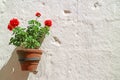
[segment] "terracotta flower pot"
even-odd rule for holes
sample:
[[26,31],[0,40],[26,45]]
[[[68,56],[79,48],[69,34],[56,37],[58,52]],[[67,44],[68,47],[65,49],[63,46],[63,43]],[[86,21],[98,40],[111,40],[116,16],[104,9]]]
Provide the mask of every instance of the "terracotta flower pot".
[[39,63],[40,57],[41,59],[42,51],[43,50],[35,49],[19,49],[21,50],[17,50],[17,52],[19,59],[22,71],[32,71],[30,72],[35,71],[36,71],[37,67]]

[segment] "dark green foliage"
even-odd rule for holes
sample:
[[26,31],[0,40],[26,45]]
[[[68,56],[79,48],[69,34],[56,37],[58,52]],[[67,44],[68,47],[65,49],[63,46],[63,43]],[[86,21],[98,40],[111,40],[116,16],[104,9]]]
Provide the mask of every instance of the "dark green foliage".
[[49,34],[49,27],[45,26],[47,27],[41,27],[41,23],[37,22],[39,21],[33,20],[29,20],[31,21],[28,21],[29,26],[25,29],[26,28],[17,27],[13,29],[13,37],[11,37],[9,45],[10,44],[12,44],[16,46],[20,46],[26,48],[36,48],[40,47],[40,46],[42,42],[39,40],[42,39],[44,37],[45,37],[46,34]]

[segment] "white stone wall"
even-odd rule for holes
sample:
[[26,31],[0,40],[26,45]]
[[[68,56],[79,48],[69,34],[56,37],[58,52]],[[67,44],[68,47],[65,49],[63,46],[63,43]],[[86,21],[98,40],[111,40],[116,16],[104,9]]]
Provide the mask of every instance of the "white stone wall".
[[[120,80],[120,0],[0,0],[0,70],[0,80]],[[50,35],[46,37],[41,48],[43,51],[44,49],[44,54],[42,55],[42,59],[38,67],[38,73],[36,74],[21,71],[20,68],[15,51],[15,47],[11,45],[8,45],[9,41],[10,38],[12,33],[11,32],[7,30],[7,26],[10,19],[14,17],[17,17],[20,21],[22,26],[26,26],[29,19],[31,19],[35,18],[34,15],[36,11],[40,11],[42,13],[42,17],[39,19],[41,22],[45,22],[43,21],[48,18],[53,20],[53,25],[51,29]]]

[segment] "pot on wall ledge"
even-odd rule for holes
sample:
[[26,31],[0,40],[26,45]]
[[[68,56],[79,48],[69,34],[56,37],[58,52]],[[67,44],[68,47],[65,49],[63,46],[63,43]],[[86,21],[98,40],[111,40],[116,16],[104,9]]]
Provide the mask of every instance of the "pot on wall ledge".
[[21,67],[21,70],[24,71],[30,71],[31,72],[36,71],[38,65],[42,55],[42,50],[36,49],[21,49],[17,50],[17,52],[19,59]]

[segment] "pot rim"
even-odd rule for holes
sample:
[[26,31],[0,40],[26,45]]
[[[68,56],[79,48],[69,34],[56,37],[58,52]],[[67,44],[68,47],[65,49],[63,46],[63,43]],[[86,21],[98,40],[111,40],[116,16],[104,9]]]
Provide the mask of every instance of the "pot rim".
[[18,54],[20,52],[32,52],[36,53],[40,53],[44,52],[40,49],[19,49],[17,50]]

